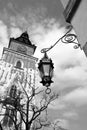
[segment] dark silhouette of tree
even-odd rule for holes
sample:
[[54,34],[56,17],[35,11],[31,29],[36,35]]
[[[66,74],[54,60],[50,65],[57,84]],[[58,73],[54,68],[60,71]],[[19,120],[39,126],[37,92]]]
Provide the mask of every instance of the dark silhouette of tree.
[[12,85],[10,88],[10,90],[8,96],[2,98],[1,96],[0,101],[1,105],[2,103],[2,108],[5,112],[4,113],[0,113],[0,116],[4,116],[3,117],[0,124],[1,130],[4,130],[4,127],[14,128],[12,129],[17,130],[35,130],[40,129],[44,126],[45,127],[50,125],[50,122],[46,121],[47,120],[42,120],[41,117],[40,117],[43,112],[47,109],[49,104],[57,98],[58,98],[58,94],[53,93],[49,94],[49,95],[44,92],[44,90],[40,90],[40,88],[33,86],[32,85],[29,81],[28,83],[27,77],[22,83],[21,81],[17,76],[14,80],[16,81],[16,85]]

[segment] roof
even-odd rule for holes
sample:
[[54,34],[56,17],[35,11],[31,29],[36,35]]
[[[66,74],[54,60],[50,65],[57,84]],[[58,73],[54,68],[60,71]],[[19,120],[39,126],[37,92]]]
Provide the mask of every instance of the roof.
[[12,40],[13,41],[14,41],[24,45],[26,45],[32,48],[34,48],[35,51],[36,47],[34,44],[33,45],[29,39],[29,36],[26,30],[25,32],[20,35],[19,37],[15,38],[10,38],[9,47]]

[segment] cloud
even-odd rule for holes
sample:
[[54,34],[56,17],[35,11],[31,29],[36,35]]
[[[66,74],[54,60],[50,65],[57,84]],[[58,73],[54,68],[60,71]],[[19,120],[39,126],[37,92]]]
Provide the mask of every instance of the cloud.
[[[57,1],[58,4],[56,4],[56,0],[51,3],[50,4],[49,6],[49,0],[45,1],[46,2],[37,0],[37,2],[29,0],[30,1],[26,0],[26,1],[21,0],[23,1],[17,0],[16,2],[12,1],[8,1],[6,4],[5,0],[3,0],[3,2],[1,4],[3,8],[2,9],[0,13],[0,19],[1,19],[7,24],[10,26],[11,24],[11,20],[14,20],[19,28],[20,26],[22,30],[23,29],[26,27],[31,29],[33,25],[34,26],[37,22],[38,24],[40,23],[44,23],[45,27],[47,23],[48,26],[49,24],[48,20],[50,21],[51,19],[55,19],[55,22],[58,17],[58,23],[61,16],[62,17],[64,16],[62,15],[61,14],[63,9],[61,4],[60,1]],[[63,25],[65,21],[64,20],[60,20]],[[56,15],[55,10],[55,6],[57,6],[56,8],[57,13]],[[61,11],[57,11],[57,10],[59,10]],[[55,16],[57,15],[57,17]]]
[[73,104],[78,107],[79,106],[87,105],[87,87],[83,87],[85,88],[79,88],[65,95],[63,98],[64,101],[70,104]]
[[87,64],[87,60],[83,52],[79,49],[75,50],[72,45],[63,45],[61,42],[61,45],[57,47],[55,47],[54,54],[52,51],[52,59],[54,59],[54,79],[56,84],[54,85],[57,86],[53,89],[60,89],[58,90],[65,88],[75,87],[86,86],[87,84],[87,72],[86,68]]
[[7,26],[3,23],[4,22],[0,20],[0,57],[1,57],[3,49],[3,47],[8,45],[8,33]]
[[57,110],[62,110],[66,109],[67,106],[66,105],[62,100],[63,99],[58,98],[60,99],[57,99],[51,103],[50,104],[48,108],[50,109]]
[[[19,29],[23,31],[28,30],[30,35],[33,33],[33,34],[38,33],[45,39],[44,42],[45,44],[49,44],[51,42],[46,42],[48,39],[46,36],[53,38],[52,37],[50,34],[51,30],[52,32],[54,28],[56,32],[56,28],[59,28],[59,24],[60,22],[61,24],[60,26],[66,24],[66,23],[62,15],[61,16],[62,10],[64,8],[61,8],[62,6],[60,2],[61,1],[58,1],[59,5],[58,3],[59,8],[56,9],[60,9],[60,13],[59,10],[57,14],[59,17],[58,16],[58,21],[57,21],[55,16],[56,14],[54,15],[51,14],[51,12],[49,12],[50,8],[54,13],[55,8],[53,11],[52,8],[54,8],[55,7],[56,0],[55,1],[55,2],[52,2],[50,6],[49,5],[49,0],[45,2],[47,2],[47,4],[46,4],[42,1],[43,2],[37,1],[37,4],[35,4],[35,1],[30,1],[32,0],[24,2],[23,1],[20,3],[20,0],[18,0],[18,2],[11,1],[11,2],[8,1],[6,5],[6,8],[3,8],[0,14],[0,19],[2,19],[8,28],[9,29],[14,27]],[[35,39],[35,42],[38,42],[39,41],[40,44],[43,42],[41,41]],[[20,7],[21,11],[18,10],[19,6],[20,5]],[[2,6],[6,3],[5,2],[4,0]],[[36,36],[34,35],[38,39],[37,34]],[[46,37],[43,37],[43,33],[44,33],[44,36]],[[60,36],[60,32],[59,30],[59,34]],[[41,4],[41,6],[38,5]],[[33,36],[32,40],[34,38]],[[51,39],[48,40],[52,41],[51,40]],[[48,8],[49,6],[49,11]],[[50,15],[51,17],[48,16]],[[62,21],[61,19],[62,16]],[[47,35],[45,35],[46,34],[47,32]],[[22,10],[21,8],[22,6]],[[49,36],[48,34],[49,32]]]
[[[44,28],[43,24],[38,25],[38,29],[36,26],[35,28],[35,32],[34,30],[33,34],[37,34],[32,36],[33,42],[34,40],[37,44],[38,48],[37,49],[39,48],[39,50],[36,50],[36,57],[37,55],[38,51],[40,55],[40,50],[44,48],[50,47],[52,45],[62,36],[63,36],[65,29],[66,28],[61,27],[63,28],[60,28],[60,24],[58,23],[54,23],[53,26],[50,26],[50,22],[52,21],[48,22],[49,24],[49,28],[48,29]],[[55,53],[56,55],[57,51],[55,48]]]
[[15,37],[13,38],[19,37],[22,33],[21,29],[20,28],[12,27],[10,29],[10,37]]
[[[66,92],[64,93],[65,92],[60,92],[64,94],[58,96],[60,97],[57,99],[49,105],[49,109],[64,110],[70,109],[70,105],[71,106],[74,108],[76,108],[87,105],[87,87],[86,86],[84,87],[80,87],[78,86],[77,88],[77,86],[72,89],[68,88],[67,87],[68,86],[66,86],[65,90],[61,90]],[[75,113],[71,113],[73,112],[67,114],[67,112],[65,115],[69,116],[73,115],[73,117]],[[69,89],[70,90],[66,90],[66,88]]]
[[54,122],[52,123],[52,127],[58,129],[56,128],[60,128],[63,129],[61,128],[68,129],[69,128],[69,124],[68,120],[64,119],[58,119],[54,120]]
[[69,119],[74,119],[74,120],[78,119],[79,116],[78,115],[75,111],[67,111],[63,113],[63,117]]
[[8,40],[8,35],[7,26],[3,23],[4,22],[0,20],[0,42],[3,44],[7,44]]

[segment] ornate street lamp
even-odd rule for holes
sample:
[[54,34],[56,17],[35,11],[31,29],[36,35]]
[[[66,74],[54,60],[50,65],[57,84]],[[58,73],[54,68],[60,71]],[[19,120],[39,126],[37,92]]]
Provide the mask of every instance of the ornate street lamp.
[[44,53],[44,56],[40,61],[38,65],[39,73],[40,71],[40,76],[42,80],[40,83],[42,83],[44,87],[45,85],[47,88],[45,92],[47,93],[45,94],[49,94],[51,91],[51,89],[49,87],[52,82],[53,82],[52,79],[53,75],[53,71],[54,67],[51,59],[48,58],[47,53],[49,51],[58,43],[59,43],[60,40],[61,42],[66,44],[70,43],[74,43],[75,44],[74,48],[76,49],[80,47],[80,44],[74,40],[78,39],[76,38],[78,37],[74,34],[70,33],[72,29],[73,28],[71,24],[65,28],[69,29],[68,30],[65,34],[56,41],[53,45],[48,48],[43,48],[41,51],[41,53]]
[[45,51],[44,56],[40,61],[38,65],[39,73],[40,71],[40,76],[42,80],[40,83],[42,83],[44,87],[45,85],[47,87],[46,92],[48,95],[51,91],[51,89],[49,87],[51,83],[53,83],[52,79],[53,75],[53,71],[54,67],[51,59],[49,58],[48,57],[46,52]]

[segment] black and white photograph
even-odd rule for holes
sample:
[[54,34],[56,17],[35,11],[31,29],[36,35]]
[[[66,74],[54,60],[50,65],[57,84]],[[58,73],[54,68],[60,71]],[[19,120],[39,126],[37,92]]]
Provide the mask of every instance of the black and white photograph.
[[0,0],[0,130],[86,130],[87,126],[87,12],[87,0]]

